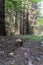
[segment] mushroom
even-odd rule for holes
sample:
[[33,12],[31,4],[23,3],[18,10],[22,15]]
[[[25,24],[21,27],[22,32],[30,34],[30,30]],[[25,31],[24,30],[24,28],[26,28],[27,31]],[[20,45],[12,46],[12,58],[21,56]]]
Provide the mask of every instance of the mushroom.
[[23,41],[22,39],[21,39],[16,39],[17,46],[20,46],[21,48]]

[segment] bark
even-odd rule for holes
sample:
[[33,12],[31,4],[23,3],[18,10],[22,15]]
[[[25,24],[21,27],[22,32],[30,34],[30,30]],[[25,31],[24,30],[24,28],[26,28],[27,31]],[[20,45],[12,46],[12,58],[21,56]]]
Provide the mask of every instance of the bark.
[[6,35],[5,23],[5,0],[1,0],[0,3],[0,35]]
[[28,18],[29,12],[27,10],[26,22],[26,34],[29,34],[29,22]]
[[16,13],[15,18],[15,29],[17,26],[17,11],[14,13]]
[[20,34],[20,12],[17,12],[16,10],[15,22],[15,34]]
[[20,17],[20,34],[23,34],[23,12],[21,12]]
[[26,24],[25,26],[26,23],[25,12],[23,14],[23,34],[26,34]]
[[25,11],[23,17],[23,34],[29,34],[29,24],[28,15],[28,11]]

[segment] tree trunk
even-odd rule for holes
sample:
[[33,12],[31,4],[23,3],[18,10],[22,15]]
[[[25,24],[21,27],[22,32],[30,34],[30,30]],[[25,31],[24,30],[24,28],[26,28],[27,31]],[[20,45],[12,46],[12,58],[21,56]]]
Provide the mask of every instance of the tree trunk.
[[23,34],[26,34],[26,12],[24,12],[23,15]]
[[16,13],[15,16],[15,28],[17,28],[17,11],[14,13]]
[[20,12],[17,12],[16,10],[15,22],[15,31],[16,29],[15,34],[20,34],[20,18],[21,20],[20,16]]
[[5,0],[0,0],[0,35],[6,35],[5,23]]
[[29,22],[28,18],[29,12],[27,10],[26,22],[26,34],[29,34]]
[[20,17],[20,34],[23,34],[23,12],[21,12]]

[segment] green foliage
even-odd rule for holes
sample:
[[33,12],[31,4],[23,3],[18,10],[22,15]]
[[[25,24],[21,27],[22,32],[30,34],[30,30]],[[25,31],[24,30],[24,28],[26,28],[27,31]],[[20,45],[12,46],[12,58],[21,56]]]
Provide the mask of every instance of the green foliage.
[[25,9],[26,7],[26,10],[29,6],[29,2],[31,2],[36,3],[42,1],[40,0],[5,0],[6,5],[5,3],[6,10],[7,9],[12,10],[13,9],[17,11],[20,11]]
[[42,25],[43,27],[43,17],[41,17],[37,20],[37,24],[38,26]]
[[42,1],[40,0],[30,0],[34,3],[36,3]]
[[39,41],[43,39],[43,36],[39,36],[31,35],[14,35],[15,37],[23,39],[30,40]]
[[12,0],[6,0],[5,3],[6,10],[7,9],[12,9],[13,4],[12,6]]
[[[6,8],[11,10],[12,8],[17,11],[19,11],[24,10],[24,9],[28,7],[29,1],[30,0],[22,0],[24,1],[20,0],[6,0],[5,4],[6,2],[5,6]],[[27,4],[27,7],[26,6]]]
[[21,0],[6,0],[5,4],[6,2],[5,6],[6,8],[12,10],[10,9],[15,9],[17,11],[21,10],[22,6],[21,5]]

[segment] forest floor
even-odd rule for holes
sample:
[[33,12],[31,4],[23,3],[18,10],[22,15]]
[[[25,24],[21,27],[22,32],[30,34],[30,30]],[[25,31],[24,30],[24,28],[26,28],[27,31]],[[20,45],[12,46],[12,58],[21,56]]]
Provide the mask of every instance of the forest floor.
[[[38,40],[36,41],[36,40],[30,40],[30,39],[27,40],[27,39],[21,38],[21,37],[6,36],[4,37],[4,36],[0,36],[0,65],[4,64],[4,65],[43,65],[43,40]],[[23,42],[21,47],[17,45],[16,45],[17,44],[16,39],[22,39],[23,40]],[[1,63],[3,63],[1,64]]]

